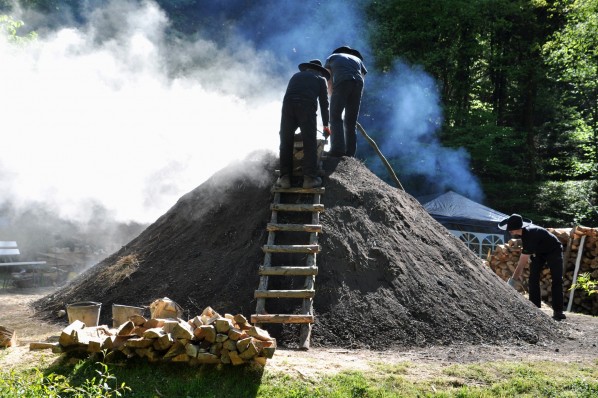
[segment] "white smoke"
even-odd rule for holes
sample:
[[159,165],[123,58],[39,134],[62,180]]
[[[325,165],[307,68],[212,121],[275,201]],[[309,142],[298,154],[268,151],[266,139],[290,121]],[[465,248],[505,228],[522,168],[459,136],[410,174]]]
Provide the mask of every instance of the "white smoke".
[[[5,201],[24,204],[34,201],[44,201],[59,209],[60,216],[84,221],[89,213],[85,205],[91,201],[101,203],[120,221],[151,222],[173,205],[179,197],[197,186],[218,170],[256,150],[277,150],[281,102],[286,82],[273,79],[267,68],[273,61],[268,53],[258,52],[247,43],[239,42],[234,50],[222,48],[205,38],[190,42],[165,40],[168,19],[156,3],[146,2],[138,6],[123,1],[113,1],[105,8],[94,11],[89,24],[79,29],[67,29],[41,34],[37,41],[17,48],[0,35],[0,108],[2,112],[2,152],[0,159],[0,204]],[[177,74],[167,67],[174,60],[188,59],[186,69]]]

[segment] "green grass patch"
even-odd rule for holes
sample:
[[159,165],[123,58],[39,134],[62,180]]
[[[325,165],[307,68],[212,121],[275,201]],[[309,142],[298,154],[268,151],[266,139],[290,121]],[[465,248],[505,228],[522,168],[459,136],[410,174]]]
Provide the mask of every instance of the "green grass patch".
[[473,397],[598,397],[598,362],[574,363],[548,362],[494,362],[445,366],[438,362],[433,370],[431,365],[411,362],[388,364],[373,363],[369,372],[349,371],[304,379],[294,372],[287,374],[256,366],[244,366],[238,367],[218,365],[191,367],[185,364],[149,364],[141,360],[130,361],[125,365],[107,365],[89,360],[83,360],[75,365],[60,364],[51,366],[42,371],[34,369],[21,369],[8,372],[0,370],[0,398],[20,396],[33,398],[50,397],[175,397],[216,397],[321,398]]

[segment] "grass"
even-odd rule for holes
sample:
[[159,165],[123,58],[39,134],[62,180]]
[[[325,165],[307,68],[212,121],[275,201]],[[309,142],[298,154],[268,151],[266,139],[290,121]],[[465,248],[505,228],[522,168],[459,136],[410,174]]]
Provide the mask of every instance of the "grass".
[[[30,368],[8,371],[0,370],[0,398],[22,396],[34,398],[49,397],[161,397],[232,397],[305,398],[445,397],[598,397],[598,361],[579,363],[551,362],[493,362],[446,366],[442,363],[430,364],[403,362],[396,364],[372,364],[370,372],[347,371],[337,374],[322,375],[317,378],[297,379],[294,374],[281,373],[258,367],[205,366],[193,368],[183,364],[149,364],[141,360],[129,362],[125,366],[107,365],[89,360],[83,360],[74,365],[60,364],[51,365],[42,371]],[[53,391],[62,390],[61,395],[51,395]]]

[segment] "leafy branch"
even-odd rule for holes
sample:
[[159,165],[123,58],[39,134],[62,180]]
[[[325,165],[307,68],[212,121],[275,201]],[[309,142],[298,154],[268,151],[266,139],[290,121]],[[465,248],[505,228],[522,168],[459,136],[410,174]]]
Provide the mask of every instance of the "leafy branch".
[[587,272],[579,275],[576,283],[572,284],[569,290],[578,289],[585,291],[588,296],[598,292],[598,282],[591,279],[591,276],[589,272]]

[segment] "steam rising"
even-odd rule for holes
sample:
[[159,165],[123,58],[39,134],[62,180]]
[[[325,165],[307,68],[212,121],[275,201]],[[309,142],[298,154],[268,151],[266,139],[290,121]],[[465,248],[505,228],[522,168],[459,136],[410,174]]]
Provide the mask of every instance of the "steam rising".
[[[168,24],[165,15],[154,3],[144,3],[141,8],[96,10],[84,29],[61,29],[22,49],[9,47],[3,40],[0,49],[0,84],[7,95],[2,96],[4,136],[9,139],[11,151],[4,150],[0,166],[3,190],[1,199],[22,203],[42,200],[56,204],[62,216],[77,219],[86,219],[85,201],[95,200],[116,211],[116,219],[124,220],[151,221],[160,215],[184,193],[192,189],[222,167],[256,149],[277,149],[281,87],[266,74],[267,68],[260,68],[261,60],[247,66],[245,57],[233,61],[226,50],[220,51],[208,42],[178,43],[172,48],[166,48],[163,33]],[[190,76],[168,77],[165,66],[169,52],[207,58],[206,67]],[[257,102],[247,94],[256,86],[262,87]],[[245,48],[247,58],[253,55],[251,48]],[[119,1],[108,7],[123,7]]]
[[[0,201],[25,205],[37,200],[52,204],[61,217],[84,221],[90,218],[87,203],[101,204],[119,221],[153,222],[181,197],[219,170],[233,162],[243,167],[242,159],[258,149],[277,152],[281,102],[286,84],[298,63],[315,58],[325,59],[333,48],[347,44],[363,52],[369,71],[365,87],[368,97],[389,102],[373,107],[360,120],[366,129],[373,128],[389,132],[381,147],[387,156],[409,159],[417,152],[417,161],[399,171],[399,177],[419,176],[438,189],[453,188],[473,198],[480,193],[477,182],[468,171],[468,159],[465,151],[442,148],[435,135],[442,117],[437,97],[430,94],[433,83],[427,75],[402,65],[386,76],[376,76],[359,9],[338,1],[287,2],[283,1],[199,3],[206,26],[187,39],[166,33],[172,28],[164,10],[154,2],[112,1],[89,12],[82,26],[40,31],[37,43],[17,49],[0,38],[0,78],[3,140],[8,140],[11,150],[4,148],[0,164]],[[16,18],[35,21],[37,16],[23,14]],[[280,15],[290,16],[282,24]],[[175,5],[166,1],[164,7]]]

